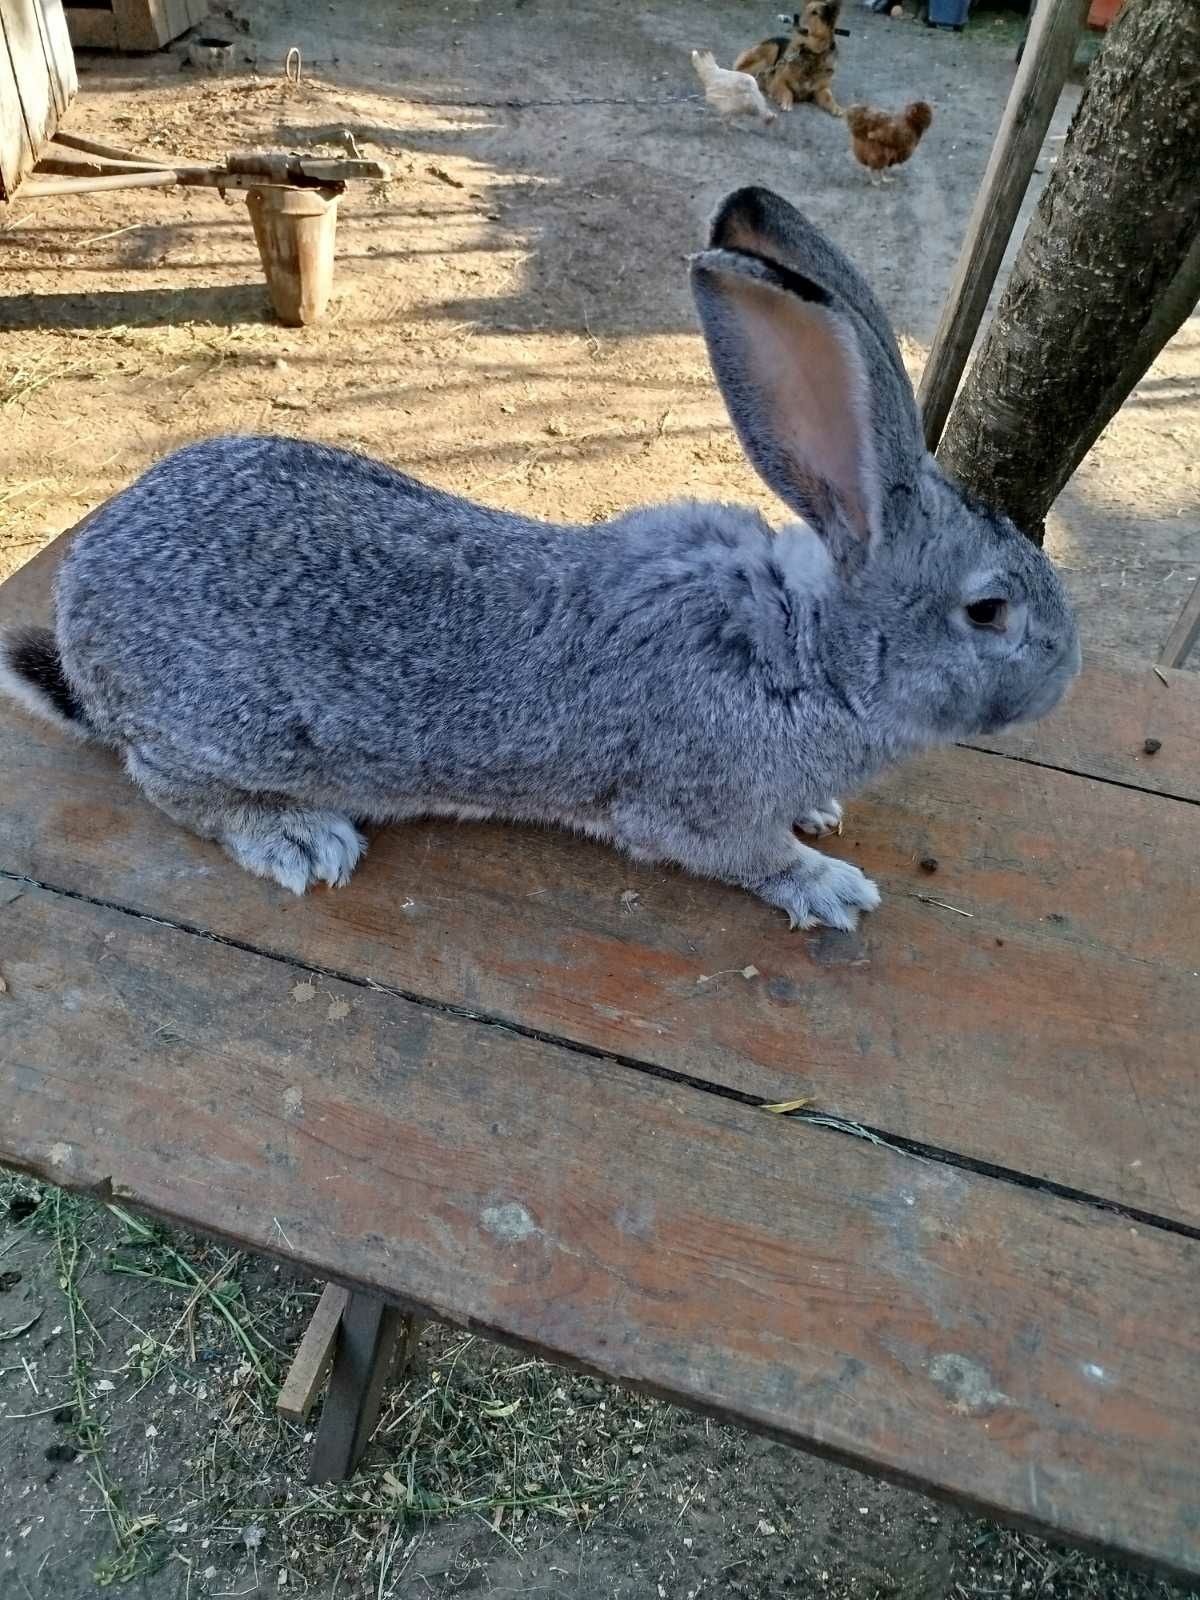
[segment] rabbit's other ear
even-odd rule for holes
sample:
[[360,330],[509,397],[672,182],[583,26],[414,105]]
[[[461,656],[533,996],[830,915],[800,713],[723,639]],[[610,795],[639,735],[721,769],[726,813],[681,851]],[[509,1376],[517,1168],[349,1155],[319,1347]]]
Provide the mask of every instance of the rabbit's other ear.
[[[768,196],[799,225],[789,247],[835,281],[829,284],[786,262],[775,230],[772,256],[751,248],[714,248],[692,259],[692,285],[714,372],[744,449],[764,480],[826,539],[838,560],[855,563],[872,543],[903,531],[911,521],[924,445],[911,388],[886,319],[868,287],[841,254],[778,197]],[[757,245],[739,211],[726,201],[715,231]],[[756,197],[768,191],[741,191]]]

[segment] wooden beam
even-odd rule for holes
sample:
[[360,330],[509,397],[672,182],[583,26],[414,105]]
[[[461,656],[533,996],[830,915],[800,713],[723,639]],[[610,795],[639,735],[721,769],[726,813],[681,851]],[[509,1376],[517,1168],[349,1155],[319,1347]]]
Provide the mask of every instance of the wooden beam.
[[122,162],[131,162],[143,167],[172,168],[175,164],[156,157],[142,155],[136,152],[74,134],[60,128],[55,135],[54,143],[88,154]]
[[180,181],[175,171],[148,169],[140,172],[120,173],[95,177],[70,178],[52,177],[44,179],[33,178],[25,181],[21,186],[18,198],[27,200],[65,194],[83,194],[129,188],[172,186]]
[[400,1360],[408,1361],[415,1344],[416,1327],[412,1317],[368,1294],[353,1291],[341,1316],[327,1396],[310,1465],[310,1482],[340,1481],[353,1474],[377,1424],[385,1386]]
[[[345,180],[339,177],[322,175],[324,169],[333,172],[346,167],[381,165],[372,163],[302,162],[294,166],[294,175],[277,180],[229,170],[225,167],[184,164],[171,168],[159,166],[137,166],[128,171],[107,171],[97,175],[32,177],[21,185],[20,198],[39,198],[62,194],[81,194],[119,189],[178,185],[240,191],[262,188],[300,188],[322,192],[328,199],[344,192]],[[48,172],[60,175],[70,163],[50,156],[45,164]],[[360,172],[349,175],[359,179],[378,174]],[[121,164],[110,160],[110,168]]]
[[277,1398],[276,1408],[280,1415],[294,1421],[302,1421],[308,1416],[332,1360],[342,1315],[349,1301],[349,1291],[334,1283],[327,1282]]
[[1070,69],[1089,0],[1038,0],[1027,42],[968,225],[959,258],[918,391],[927,447],[935,451],[964,371],[1055,108]]
[[58,176],[84,181],[103,176],[112,176],[124,173],[153,174],[174,170],[164,167],[161,163],[98,157],[59,155],[51,145],[50,152],[42,157],[38,163],[36,183],[49,176]]

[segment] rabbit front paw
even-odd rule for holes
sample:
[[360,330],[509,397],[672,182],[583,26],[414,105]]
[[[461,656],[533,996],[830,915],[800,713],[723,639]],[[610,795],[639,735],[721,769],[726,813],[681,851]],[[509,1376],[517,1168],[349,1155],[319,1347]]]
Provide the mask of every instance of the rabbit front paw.
[[763,899],[787,913],[793,928],[806,929],[819,924],[847,931],[854,930],[860,911],[873,911],[880,903],[880,894],[874,883],[852,864],[822,855],[802,846],[803,858],[792,866],[754,885],[755,892]]
[[366,846],[363,838],[347,819],[334,812],[298,809],[247,815],[244,825],[225,832],[221,841],[237,863],[257,876],[268,877],[299,896],[319,881],[334,887],[345,886]]
[[795,826],[806,835],[816,837],[823,837],[834,834],[839,835],[843,832],[843,808],[835,798],[830,798],[804,812],[796,819]]

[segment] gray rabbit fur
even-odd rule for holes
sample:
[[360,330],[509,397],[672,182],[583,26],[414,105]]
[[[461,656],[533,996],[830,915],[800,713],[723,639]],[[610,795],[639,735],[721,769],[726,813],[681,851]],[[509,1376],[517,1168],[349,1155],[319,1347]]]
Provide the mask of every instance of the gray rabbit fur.
[[742,444],[764,479],[804,521],[776,531],[749,508],[684,502],[635,511],[601,527],[554,527],[459,500],[371,460],[306,442],[260,437],[219,438],[176,451],[100,510],[67,555],[56,591],[56,628],[12,632],[0,653],[3,685],[29,708],[116,749],[144,795],[182,824],[222,844],[240,865],[300,893],[317,881],[345,884],[365,846],[356,824],[439,814],[557,823],[612,842],[639,860],[666,862],[752,890],[800,926],[850,927],[880,896],[862,872],[799,841],[839,825],[838,795],[918,750],[1042,715],[1057,702],[1080,666],[1073,615],[1049,560],[1003,518],[966,499],[926,454],[911,389],[884,312],[847,258],[773,192],[751,187],[724,201],[690,275],[714,370]]

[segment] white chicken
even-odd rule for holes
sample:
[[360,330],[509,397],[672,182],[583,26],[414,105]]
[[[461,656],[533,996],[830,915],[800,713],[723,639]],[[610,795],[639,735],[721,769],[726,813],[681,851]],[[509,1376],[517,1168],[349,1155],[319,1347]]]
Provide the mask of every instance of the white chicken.
[[752,114],[765,124],[771,124],[777,115],[769,106],[754,77],[747,73],[722,68],[717,65],[711,51],[695,51],[691,53],[692,64],[704,87],[705,98],[723,118]]

